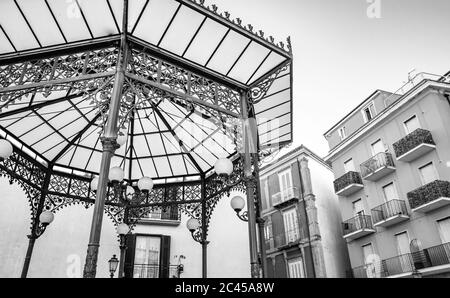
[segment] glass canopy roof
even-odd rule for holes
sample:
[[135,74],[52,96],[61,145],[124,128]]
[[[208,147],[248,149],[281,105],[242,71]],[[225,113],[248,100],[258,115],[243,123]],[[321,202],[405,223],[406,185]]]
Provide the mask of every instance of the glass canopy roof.
[[[212,72],[236,82],[247,85],[251,84],[277,66],[290,59],[290,55],[283,45],[274,45],[272,37],[266,38],[263,32],[254,33],[251,24],[244,28],[240,19],[232,21],[227,13],[219,14],[216,7],[207,8],[190,0],[134,0],[129,2],[128,32],[133,38]],[[0,56],[7,54],[88,40],[121,34],[123,0],[1,0],[0,5]]]
[[[9,139],[15,146],[46,166],[53,165],[55,170],[86,176],[96,175],[100,167],[102,148],[100,137],[105,116],[92,99],[100,94],[82,95],[71,87],[58,89],[48,94],[37,88],[12,101],[3,96],[8,88],[20,87],[20,71],[27,68],[27,60],[8,69],[9,58],[23,57],[31,53],[43,53],[51,49],[68,47],[79,42],[89,42],[108,37],[120,37],[122,24],[123,0],[0,0],[0,137]],[[260,149],[292,142],[292,74],[290,45],[274,44],[272,37],[266,38],[262,32],[254,33],[252,26],[242,27],[240,19],[232,21],[227,13],[219,14],[215,6],[210,8],[190,0],[133,0],[129,2],[128,31],[130,40],[165,57],[176,57],[175,61],[180,61],[203,73],[213,74],[207,79],[226,81],[227,86],[211,81],[203,85],[202,77],[192,74],[199,83],[198,90],[192,90],[196,99],[211,102],[219,99],[226,107],[228,102],[239,102],[239,94],[229,86],[239,86],[258,94],[254,98],[254,114],[257,120]],[[127,180],[136,180],[144,176],[152,177],[156,183],[170,179],[198,179],[199,175],[210,172],[218,158],[230,158],[238,152],[233,125],[239,126],[236,118],[200,105],[191,106],[182,98],[147,93],[141,99],[134,93],[136,104],[125,123],[121,123],[120,133],[124,143],[112,159],[112,166],[121,166],[125,171]],[[132,74],[151,80],[156,72],[157,59],[133,49]],[[176,68],[181,68],[173,60],[161,63],[166,66],[167,75]],[[62,55],[61,66],[72,58],[80,59],[86,56],[78,55]],[[181,71],[181,80],[190,86],[191,75]],[[103,59],[116,55],[113,48]],[[30,78],[25,84],[35,84],[35,78]],[[114,71],[105,65],[101,71]],[[130,96],[130,89],[123,96]]]

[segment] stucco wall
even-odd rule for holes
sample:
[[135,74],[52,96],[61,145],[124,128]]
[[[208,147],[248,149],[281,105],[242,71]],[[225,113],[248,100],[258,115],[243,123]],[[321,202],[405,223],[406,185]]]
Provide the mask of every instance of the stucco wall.
[[318,213],[319,226],[322,239],[322,244],[327,277],[334,278],[338,278],[345,277],[346,272],[350,266],[347,248],[345,242],[342,238],[342,231],[341,224],[342,220],[339,207],[338,197],[334,194],[334,190],[332,185],[333,177],[333,173],[322,165],[313,159],[309,159],[309,167],[311,172],[313,192],[316,198],[316,205]]
[[[29,271],[28,277],[77,278],[82,276],[92,216],[93,207],[87,210],[81,205],[66,208],[55,215],[55,219],[41,238],[37,239]],[[223,199],[216,207],[211,222],[209,236],[208,261],[209,277],[250,277],[247,225],[239,221],[229,205],[229,199]],[[15,185],[9,185],[8,180],[1,178],[0,183],[1,194],[0,201],[0,277],[20,277],[24,259],[27,250],[30,222],[28,202],[25,195],[21,189]],[[183,215],[181,225],[177,227],[145,226],[137,226],[135,233],[166,235],[171,236],[171,263],[176,265],[178,260],[174,256],[185,255],[186,259],[182,261],[185,267],[183,278],[194,278],[201,277],[201,245],[194,241],[186,227],[187,216]],[[109,277],[108,261],[114,253],[119,257],[119,244],[117,240],[116,232],[111,220],[105,214],[98,261],[97,277]]]
[[[450,181],[450,106],[444,97],[433,91],[427,90],[421,94],[394,113],[385,121],[381,123],[373,130],[369,132],[347,149],[341,152],[332,163],[336,179],[344,174],[344,162],[353,157],[356,171],[360,171],[359,166],[371,157],[371,144],[381,138],[389,153],[393,155],[396,171],[376,182],[364,181],[364,189],[348,197],[341,197],[339,201],[343,219],[347,220],[353,217],[352,203],[362,197],[366,214],[370,215],[372,209],[384,203],[382,187],[392,182],[396,185],[399,199],[407,201],[407,193],[422,186],[419,170],[420,167],[432,161],[436,168],[440,180]],[[354,241],[349,243],[349,251],[351,258],[352,267],[363,265],[362,246],[372,243],[375,251],[382,259],[398,256],[395,239],[395,234],[407,231],[410,239],[419,238],[425,248],[441,244],[436,222],[450,215],[450,207],[445,207],[429,213],[410,212],[410,220],[398,225],[387,228],[377,228],[377,233]],[[403,122],[414,115],[418,117],[422,128],[430,131],[437,146],[437,149],[409,163],[401,162],[396,160],[393,144],[406,136]],[[407,202],[409,212],[411,210]]]

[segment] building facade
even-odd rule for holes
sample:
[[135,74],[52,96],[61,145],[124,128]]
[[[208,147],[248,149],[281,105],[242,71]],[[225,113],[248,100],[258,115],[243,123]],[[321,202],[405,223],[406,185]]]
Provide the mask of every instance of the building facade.
[[410,80],[399,92],[390,93],[379,89],[325,134],[331,153],[324,159],[332,166],[335,177],[334,186],[339,199],[343,222],[343,237],[347,242],[352,268],[352,276],[357,278],[378,277],[409,277],[414,276],[427,277],[450,276],[450,101],[449,97],[450,81],[449,76],[438,76],[421,74]]
[[344,277],[349,265],[347,250],[341,235],[341,218],[338,203],[338,199],[332,188],[333,175],[328,165],[319,157],[305,147],[301,146],[262,168],[260,173],[263,216],[265,220],[265,236],[268,272],[268,278],[333,278]]

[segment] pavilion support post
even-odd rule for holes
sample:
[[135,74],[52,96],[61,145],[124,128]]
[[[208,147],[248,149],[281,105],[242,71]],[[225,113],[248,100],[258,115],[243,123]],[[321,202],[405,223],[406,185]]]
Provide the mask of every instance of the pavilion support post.
[[47,195],[50,182],[51,174],[51,169],[49,169],[46,174],[42,189],[41,191],[40,198],[36,212],[33,222],[31,233],[28,237],[29,241],[27,250],[26,255],[24,260],[24,264],[22,269],[21,278],[25,278],[27,277],[30,264],[35,244],[36,240],[41,236],[45,229],[45,227],[40,227],[40,223],[39,219],[40,215],[43,211],[45,203],[46,195]]
[[249,109],[247,93],[244,90],[241,94],[241,114],[243,122],[243,141],[244,151],[243,155],[244,159],[244,171],[246,186],[248,213],[249,244],[250,254],[251,278],[259,278],[259,266],[258,262],[257,239],[256,222],[255,193],[256,189],[255,177],[253,177],[252,168],[252,156],[250,150],[250,143],[249,134],[246,128],[246,124],[249,120]]
[[262,272],[262,277],[267,279],[267,261],[265,239],[265,234],[264,230],[265,226],[265,221],[262,217],[262,203],[261,198],[262,198],[260,181],[259,170],[259,158],[258,154],[254,154],[255,170],[255,175],[257,192],[256,199],[257,204],[256,205],[256,220],[258,225],[259,243],[261,260]]
[[102,142],[103,150],[100,168],[97,194],[95,204],[85,265],[83,275],[84,278],[95,278],[96,274],[97,263],[103,218],[106,197],[109,172],[111,164],[111,159],[115,152],[120,147],[117,143],[119,112],[125,76],[126,67],[128,60],[128,50],[126,33],[127,31],[128,7],[128,0],[124,0],[122,32],[119,54],[119,60],[116,70],[114,84],[110,102],[109,112],[106,125],[103,133]]
[[[119,269],[118,279],[119,278],[124,278],[125,264],[125,257],[127,246],[127,242],[128,234],[126,235],[119,235],[120,239],[120,247],[119,245],[120,250]],[[127,207],[125,208],[124,217],[124,223],[128,225],[129,223],[129,208]]]
[[202,201],[201,205],[202,209],[202,239],[201,243],[202,247],[202,278],[206,279],[207,277],[207,250],[209,242],[207,240],[207,220],[206,207],[207,209],[206,202],[206,187],[205,178],[202,174],[202,187],[201,192]]

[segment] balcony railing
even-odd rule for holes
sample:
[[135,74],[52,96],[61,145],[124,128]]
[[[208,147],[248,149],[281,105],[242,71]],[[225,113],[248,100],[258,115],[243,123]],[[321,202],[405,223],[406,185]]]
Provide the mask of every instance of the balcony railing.
[[[353,269],[353,274],[354,278],[383,278],[403,275],[422,274],[421,270],[444,265],[450,265],[450,242],[416,252],[398,256],[384,260],[376,261],[366,265],[358,267]],[[432,275],[433,271],[432,270],[426,273]]]
[[381,178],[394,171],[395,167],[392,155],[388,153],[383,152],[376,155],[367,161],[360,165],[361,170],[361,174],[364,179],[372,181],[376,181]]
[[442,207],[450,204],[450,182],[437,180],[424,186],[417,189],[407,194],[410,206],[414,211],[424,212],[428,212]]
[[273,195],[272,198],[272,202],[274,207],[281,205],[288,202],[292,200],[298,200],[300,197],[299,189],[295,187],[292,187],[279,193]]
[[384,227],[396,224],[405,220],[409,219],[408,210],[405,201],[401,200],[392,200],[375,208],[372,211],[373,222],[375,226],[379,225]]
[[179,278],[181,274],[183,271],[182,266],[176,265],[171,265],[164,269],[158,264],[135,264],[133,267],[133,278],[162,278],[163,271],[167,271],[168,269],[168,277],[171,278]]
[[431,132],[423,129],[418,129],[413,132],[393,145],[394,149],[397,159],[405,162],[409,162],[414,160],[423,155],[435,149],[436,145],[433,139]]
[[265,239],[266,246],[266,250],[269,251],[276,249],[282,249],[286,247],[286,246],[293,245],[297,243],[306,238],[302,229],[298,228],[297,228],[285,232],[277,234]]
[[334,181],[334,186],[336,194],[346,196],[350,195],[364,187],[362,182],[361,175],[357,172],[356,172],[350,171],[352,172],[348,172],[344,175],[338,179]]
[[343,227],[344,238],[348,238],[352,240],[362,237],[375,232],[372,222],[371,216],[361,214],[351,219],[344,222]]

